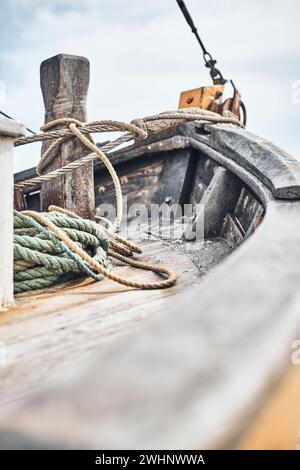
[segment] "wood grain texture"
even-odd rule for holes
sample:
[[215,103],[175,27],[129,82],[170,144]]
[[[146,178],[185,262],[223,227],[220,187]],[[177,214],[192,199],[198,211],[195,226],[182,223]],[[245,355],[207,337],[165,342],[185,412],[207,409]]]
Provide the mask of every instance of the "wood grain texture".
[[[150,304],[149,322],[135,334],[136,330],[128,328],[129,334],[111,342],[109,347],[101,348],[98,320],[102,322],[108,338],[113,329],[113,337],[117,326],[125,324],[123,310],[124,305],[131,316],[132,297],[128,295],[122,305],[117,304],[122,293],[110,293],[110,299],[89,299],[87,310],[84,306],[83,292],[79,290],[79,300],[75,301],[76,292],[71,291],[71,300],[48,294],[46,298],[34,298],[32,311],[21,304],[12,317],[4,315],[4,331],[16,352],[17,360],[3,377],[4,391],[8,396],[37,377],[44,383],[43,366],[51,363],[53,354],[56,367],[65,355],[65,343],[71,352],[78,347],[84,357],[80,359],[75,353],[59,379],[53,387],[15,405],[3,406],[0,436],[21,436],[21,445],[31,440],[36,448],[39,439],[47,448],[58,444],[65,448],[214,448],[227,447],[241,436],[257,408],[258,399],[262,408],[268,402],[270,394],[290,363],[290,344],[299,334],[300,201],[275,199],[273,194],[262,181],[262,173],[256,174],[250,170],[251,155],[243,151],[244,165],[213,147],[214,142],[193,130],[193,139],[175,139],[180,148],[192,145],[200,154],[204,154],[237,175],[267,210],[264,220],[256,232],[195,289],[184,288],[177,297],[171,295],[173,290],[157,293],[156,304],[152,293],[137,292],[132,311],[138,314]],[[122,317],[110,317],[108,328],[101,314],[114,298],[116,311]],[[39,353],[40,362],[29,359],[27,369],[19,370],[22,354],[30,358],[30,351]],[[94,359],[84,356],[84,350],[94,343],[100,349]],[[249,135],[245,132],[232,142],[247,146]],[[292,164],[287,170],[298,188],[297,173],[292,175]],[[31,338],[36,316],[38,336]],[[162,306],[158,316],[151,318],[158,304]],[[27,347],[21,337],[24,332],[29,336]],[[90,324],[85,324],[90,314],[94,319]],[[26,383],[33,365],[36,370]],[[280,159],[275,152],[272,157],[280,164]],[[55,333],[49,341],[51,325]],[[297,197],[298,190],[286,195]],[[79,321],[78,337],[74,324]],[[70,302],[75,304],[69,309],[65,306]],[[274,175],[271,170],[268,174],[271,181]],[[180,271],[185,264],[180,259]]]
[[238,225],[237,221],[232,215],[228,214],[227,214],[224,219],[223,225],[222,227],[220,236],[234,245],[238,245],[242,243],[244,238],[244,232],[241,231],[240,225]]
[[160,204],[166,203],[167,204],[179,204],[181,205],[188,202],[193,171],[193,164],[191,152],[191,149],[183,149],[181,150],[176,150],[165,152],[164,156],[165,160],[163,171],[158,190],[153,198],[153,203]]
[[[41,85],[45,107],[45,123],[59,118],[70,117],[86,122],[86,101],[89,82],[89,61],[83,57],[61,54],[44,61],[41,65]],[[70,210],[85,218],[93,219],[95,207],[94,198],[93,164],[90,163],[60,178],[42,184],[41,199],[42,210],[47,210],[50,204],[55,204]],[[74,138],[68,140],[53,152],[52,159],[45,172],[51,171],[80,158],[91,151]],[[50,142],[44,142],[42,148],[42,154],[48,147]]]
[[201,125],[197,133],[197,124],[193,123],[187,123],[191,135],[199,133],[197,139],[200,141],[209,143],[210,147],[233,160],[256,177],[271,190],[274,197],[280,199],[300,199],[300,163],[290,155],[272,143],[258,136],[244,130],[235,128],[233,126],[223,125],[218,126],[204,125],[210,135],[201,135]]
[[207,187],[211,181],[218,166],[214,161],[206,157],[204,154],[202,156],[199,152],[193,151],[196,158],[195,168],[193,178],[191,184],[191,189],[190,198],[189,202],[195,205],[200,201]]
[[300,443],[300,406],[299,402],[300,392],[300,373],[299,366],[294,365],[283,375],[282,379],[272,393],[268,402],[255,416],[248,428],[236,446],[240,450],[295,450]]
[[[124,202],[129,209],[132,205],[144,204],[149,209],[154,200],[156,194],[159,188],[161,177],[165,163],[164,159],[160,156],[154,156],[151,158],[145,158],[141,157],[142,158],[125,163],[119,164],[116,169],[121,185]],[[110,177],[104,169],[100,167],[95,172],[95,197],[97,212],[98,215],[104,215],[105,205],[110,204],[115,207],[115,189]],[[136,216],[133,211],[128,213],[128,219],[132,219]]]
[[[162,315],[150,322],[136,335],[125,336],[98,353],[94,361],[83,360],[78,370],[73,370],[73,379],[66,377],[60,385],[25,402],[2,419],[2,433],[10,431],[15,436],[25,431],[31,439],[41,439],[48,447],[59,441],[63,447],[110,448],[206,448],[225,446],[241,433],[260,396],[261,403],[268,399],[270,387],[282,374],[289,360],[291,342],[299,328],[299,298],[298,294],[300,249],[298,241],[300,222],[299,201],[276,201],[258,179],[243,170],[230,160],[222,159],[234,173],[239,174],[267,208],[265,219],[256,232],[195,289],[187,289],[168,306]],[[57,413],[61,418],[57,426]],[[72,345],[76,336],[72,333]],[[78,308],[75,315],[81,315]]]
[[[185,289],[200,282],[199,271],[190,258],[181,251],[173,248],[168,242],[163,242],[158,239],[143,241],[144,258],[170,267],[178,273],[179,279],[174,288],[154,291],[133,290],[106,279],[99,282],[92,282],[87,279],[80,282],[59,286],[29,294],[16,296],[17,306],[8,312],[0,315],[0,338],[6,346],[8,364],[0,367],[0,414],[6,410],[3,404],[11,403],[48,385],[53,377],[74,369],[78,360],[89,355],[98,348],[124,334],[134,335],[137,328],[147,321],[163,315],[167,310],[171,299],[180,296]],[[154,274],[118,264],[113,270],[120,275],[142,281],[157,278]]]
[[197,225],[200,225],[204,223],[204,238],[210,238],[219,236],[221,231],[223,221],[227,213],[233,212],[239,197],[241,191],[242,183],[237,177],[223,167],[218,166],[208,186],[205,190],[201,199],[201,203],[197,209],[195,221],[191,230],[196,230]]
[[258,209],[263,209],[262,205],[255,196],[249,189],[244,187],[242,190],[234,212],[234,216],[238,221],[243,233],[247,233],[251,227],[253,220],[258,214],[263,212]]
[[[28,209],[27,200],[27,195],[23,193],[23,191],[18,190],[14,189],[14,209],[20,211],[26,210]],[[38,210],[40,210],[40,205],[38,202]],[[31,207],[31,199],[30,201],[30,209]]]

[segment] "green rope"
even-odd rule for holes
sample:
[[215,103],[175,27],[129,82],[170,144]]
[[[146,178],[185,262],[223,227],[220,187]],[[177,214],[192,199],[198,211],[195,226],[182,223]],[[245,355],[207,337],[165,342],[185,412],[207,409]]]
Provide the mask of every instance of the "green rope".
[[[78,276],[85,274],[96,280],[100,280],[104,277],[96,273],[77,254],[73,252],[53,233],[34,219],[20,212],[14,211],[14,292],[19,293],[51,286],[57,283],[66,281]],[[97,261],[106,268],[111,269],[111,263],[107,255],[109,243],[106,233],[89,220],[73,218],[66,214],[55,212],[43,213],[49,219],[64,232],[73,241]]]

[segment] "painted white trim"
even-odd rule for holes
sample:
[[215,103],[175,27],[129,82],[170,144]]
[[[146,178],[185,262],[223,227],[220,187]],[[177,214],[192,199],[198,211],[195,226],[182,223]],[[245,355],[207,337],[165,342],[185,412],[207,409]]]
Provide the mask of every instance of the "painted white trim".
[[12,120],[4,118],[0,118],[0,311],[14,305],[13,288],[13,168],[14,138],[25,135],[25,127],[21,124]]

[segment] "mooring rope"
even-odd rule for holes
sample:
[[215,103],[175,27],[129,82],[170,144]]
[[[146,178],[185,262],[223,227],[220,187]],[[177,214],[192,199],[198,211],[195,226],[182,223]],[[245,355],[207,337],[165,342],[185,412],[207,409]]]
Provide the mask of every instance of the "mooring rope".
[[18,293],[50,286],[61,280],[67,280],[70,274],[83,272],[96,280],[104,278],[93,271],[88,264],[75,254],[70,247],[57,237],[54,231],[48,229],[47,224],[38,222],[46,219],[78,247],[84,250],[92,256],[96,262],[100,263],[108,269],[112,267],[107,255],[109,243],[105,232],[100,226],[96,227],[87,220],[82,219],[76,220],[65,214],[52,213],[42,214],[39,220],[34,216],[39,213],[27,211],[22,212],[14,211],[14,292]]
[[[67,139],[75,135],[75,127],[76,129],[76,136],[81,140],[78,133],[83,136],[87,134],[106,132],[125,132],[125,134],[104,144],[101,148],[102,154],[108,153],[121,145],[133,139],[142,140],[147,138],[151,135],[169,127],[190,121],[199,121],[203,123],[224,124],[231,124],[243,128],[244,126],[234,114],[227,110],[225,111],[223,116],[210,111],[192,108],[173,111],[169,111],[139,119],[135,119],[130,123],[108,120],[95,121],[90,123],[82,123],[78,120],[67,118],[52,121],[41,127],[44,133],[19,138],[15,140],[15,146],[23,145],[35,142],[57,139],[53,144],[51,151]],[[41,183],[54,179],[85,165],[90,162],[101,157],[100,153],[94,152],[60,168],[43,175],[38,176],[16,184],[15,187],[18,190],[32,189],[38,187]],[[50,153],[49,148],[42,157],[37,169],[40,173],[49,156]],[[68,126],[64,129],[49,131],[52,127],[64,124]]]
[[[40,213],[33,211],[14,212],[14,292],[18,293],[50,286],[70,279],[70,274],[84,273],[96,280],[100,280],[106,277],[126,286],[144,289],[157,289],[169,287],[176,283],[176,274],[165,267],[129,258],[134,253],[141,253],[140,247],[92,221],[81,218],[71,212],[51,205],[48,213]],[[114,274],[111,270],[110,256],[140,269],[150,270],[167,278],[163,280],[150,283],[130,280]]]
[[[141,253],[141,249],[116,233],[121,224],[123,207],[121,185],[115,170],[106,154],[120,145],[133,139],[146,139],[149,135],[178,124],[188,121],[210,122],[216,124],[225,123],[243,127],[243,125],[234,114],[227,111],[221,116],[213,112],[192,108],[192,109],[161,113],[128,123],[104,120],[84,123],[72,118],[57,119],[48,123],[40,129],[44,132],[15,140],[15,146],[39,141],[54,140],[43,155],[36,169],[38,176],[15,185],[15,189],[22,192],[31,189],[44,182],[61,176],[99,157],[112,177],[116,195],[116,220],[112,223],[100,217],[95,219],[106,222],[108,229],[92,221],[82,219],[72,212],[55,206],[50,206],[48,214],[31,211],[15,212],[14,248],[15,256],[14,276],[16,293],[49,286],[67,279],[73,274],[84,273],[96,280],[106,277],[126,286],[144,289],[157,289],[173,286],[176,282],[176,273],[162,266],[130,258],[133,253]],[[55,149],[72,136],[78,138],[92,153],[78,160],[46,174],[41,174],[48,165]],[[163,280],[150,283],[132,281],[112,273],[109,256],[140,269],[150,270],[163,276]],[[97,132],[114,132],[121,131],[125,134],[105,144],[100,148],[95,144],[90,134]],[[51,129],[64,125],[65,129]]]

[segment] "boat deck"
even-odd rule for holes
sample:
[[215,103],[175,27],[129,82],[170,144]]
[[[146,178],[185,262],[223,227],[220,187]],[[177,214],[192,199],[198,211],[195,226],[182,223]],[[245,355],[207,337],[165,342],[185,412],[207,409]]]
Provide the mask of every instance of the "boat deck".
[[[35,294],[29,297],[17,296],[18,306],[0,317],[1,335],[7,346],[7,363],[1,370],[1,405],[0,447],[23,448],[177,448],[295,448],[300,417],[298,369],[292,360],[293,349],[299,338],[300,182],[300,165],[275,146],[249,133],[222,126],[214,127],[190,123],[172,132],[173,136],[156,136],[156,142],[126,150],[126,159],[139,159],[141,154],[148,152],[139,162],[142,167],[146,161],[164,154],[166,163],[155,184],[156,191],[148,194],[171,197],[173,202],[203,202],[205,235],[214,232],[214,240],[193,248],[178,241],[163,240],[152,233],[151,239],[143,243],[146,259],[160,262],[178,272],[180,282],[173,288],[161,291],[141,291],[128,289],[106,280],[97,284],[87,281]],[[122,275],[150,280],[152,274],[117,265],[114,269]],[[202,275],[213,268],[233,247],[237,248],[212,274]],[[170,167],[177,179],[172,178],[172,187],[168,186]],[[133,172],[124,185],[134,183],[136,179]],[[226,195],[235,196],[231,203]],[[106,186],[105,198],[110,194]],[[185,189],[178,196],[178,188]]]
[[[76,281],[31,293],[21,294],[16,297],[17,306],[0,316],[1,340],[5,342],[7,364],[0,368],[1,385],[0,400],[2,410],[4,405],[31,394],[45,386],[57,375],[62,374],[75,367],[78,359],[86,356],[120,335],[134,334],[135,329],[154,317],[163,315],[185,289],[198,284],[204,274],[215,266],[233,248],[223,239],[206,240],[202,245],[202,249],[189,252],[187,244],[164,241],[153,236],[151,240],[142,241],[143,258],[170,267],[178,273],[178,283],[172,288],[161,290],[139,290],[120,285],[108,279],[96,282],[86,278],[80,282]],[[117,262],[114,271],[122,276],[138,280],[155,279],[155,275]]]

